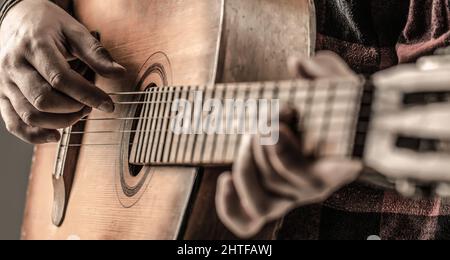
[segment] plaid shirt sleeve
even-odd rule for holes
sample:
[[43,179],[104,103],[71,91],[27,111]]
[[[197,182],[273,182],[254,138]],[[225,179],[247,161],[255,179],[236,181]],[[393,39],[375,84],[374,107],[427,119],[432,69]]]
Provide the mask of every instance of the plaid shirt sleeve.
[[416,0],[411,2],[409,13],[405,28],[402,33],[399,43],[397,45],[397,54],[400,62],[402,63],[413,62],[422,56],[431,54],[438,48],[445,47],[450,45],[450,1],[446,0],[434,0],[420,1]]
[[[341,55],[356,72],[368,75],[403,62],[413,62],[421,56],[431,54],[438,48],[449,45],[450,4],[449,0],[369,0],[359,1],[343,0],[316,0],[318,33],[317,50],[331,50]],[[394,192],[381,190],[360,184],[353,184],[336,193],[325,203],[301,208],[291,213],[285,220],[279,235],[279,239],[322,239],[365,240],[369,238],[375,238],[399,240],[415,240],[450,239],[450,205],[438,198],[418,200],[404,199]]]

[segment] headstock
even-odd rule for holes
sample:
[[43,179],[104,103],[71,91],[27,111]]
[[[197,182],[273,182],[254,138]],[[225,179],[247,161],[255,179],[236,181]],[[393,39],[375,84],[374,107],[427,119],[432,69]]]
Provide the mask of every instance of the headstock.
[[364,160],[367,166],[379,172],[405,196],[424,195],[436,195],[450,198],[450,57],[445,55],[422,58],[416,65],[402,65],[380,73],[374,77],[375,91],[372,120],[367,142]]

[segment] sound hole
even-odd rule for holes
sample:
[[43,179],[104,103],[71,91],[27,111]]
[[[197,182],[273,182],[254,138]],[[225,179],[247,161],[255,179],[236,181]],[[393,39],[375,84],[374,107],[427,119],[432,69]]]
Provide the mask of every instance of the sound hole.
[[[138,130],[139,123],[146,117],[151,117],[151,115],[145,115],[142,118],[145,107],[145,102],[149,102],[149,98],[148,94],[142,94],[137,97],[134,101],[140,103],[136,105],[135,112],[133,116],[136,120],[134,120],[132,126],[130,136],[130,143],[128,152],[129,156],[129,172],[132,177],[138,177],[142,170],[144,165],[130,162],[132,161],[133,145],[142,145],[142,143],[135,143],[134,141],[137,135],[142,134],[150,129],[146,129],[146,126],[142,126]],[[145,92],[149,92],[151,88],[157,87],[157,84],[152,83],[145,88]],[[140,147],[143,149],[145,147]]]

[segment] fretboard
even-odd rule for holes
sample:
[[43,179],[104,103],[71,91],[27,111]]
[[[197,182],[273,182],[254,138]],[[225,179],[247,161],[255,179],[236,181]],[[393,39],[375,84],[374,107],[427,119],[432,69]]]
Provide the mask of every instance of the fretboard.
[[[298,80],[293,81],[256,83],[222,84],[203,86],[192,86],[151,88],[141,93],[140,98],[124,103],[134,105],[135,112],[129,116],[136,120],[132,129],[123,129],[132,133],[130,140],[131,145],[129,159],[131,164],[142,165],[193,165],[197,166],[224,165],[232,164],[238,155],[239,148],[250,128],[250,124],[242,122],[255,122],[254,118],[260,118],[264,112],[268,117],[272,117],[265,106],[272,101],[278,101],[281,108],[290,106],[298,110],[301,116],[299,127],[306,143],[323,144],[320,150],[321,155],[330,156],[351,156],[353,152],[360,105],[363,91],[363,83],[352,80],[328,80],[310,81]],[[193,106],[191,110],[183,109],[175,113],[172,109],[179,99],[189,101]],[[245,104],[256,104],[256,109],[245,108],[238,110],[231,106],[230,99]],[[184,120],[181,125],[190,127],[185,127],[186,132],[180,133],[173,132],[173,126],[181,115]],[[211,109],[211,100],[221,103],[223,107],[223,113],[217,118],[211,115],[220,115]],[[204,132],[211,124],[226,126],[226,132]]]

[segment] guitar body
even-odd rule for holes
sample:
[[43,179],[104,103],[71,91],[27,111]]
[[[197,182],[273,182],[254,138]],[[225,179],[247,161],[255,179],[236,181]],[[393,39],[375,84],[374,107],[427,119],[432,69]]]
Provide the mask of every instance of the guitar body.
[[[96,84],[108,93],[144,90],[147,85],[157,86],[198,85],[219,82],[244,82],[288,79],[286,61],[289,55],[310,55],[314,46],[313,17],[312,3],[308,0],[206,0],[168,1],[146,0],[133,1],[125,0],[75,0],[75,15],[89,30],[100,32],[102,42],[115,58],[128,69],[128,76],[120,81],[97,77]],[[52,179],[57,151],[57,145],[36,146],[31,172],[22,235],[23,239],[234,239],[219,222],[215,212],[214,198],[216,181],[219,174],[227,169],[212,168],[154,167],[145,166],[134,173],[126,167],[127,161],[121,146],[85,146],[80,148],[76,162],[69,166],[74,169],[74,176],[64,220],[59,227],[52,222],[54,194]],[[107,134],[85,135],[81,144],[117,144],[123,142],[123,135],[117,132]],[[84,131],[104,131],[119,130],[123,128],[123,121],[87,121]],[[280,223],[274,223],[255,238],[275,240]],[[119,106],[113,116],[94,111],[90,118],[127,117],[128,110]]]

